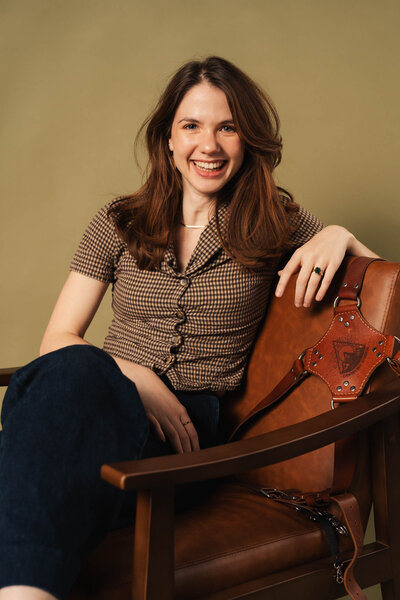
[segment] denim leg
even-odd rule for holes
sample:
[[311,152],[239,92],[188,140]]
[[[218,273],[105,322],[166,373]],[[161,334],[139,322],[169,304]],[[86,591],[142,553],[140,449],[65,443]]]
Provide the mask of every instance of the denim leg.
[[123,375],[114,360],[102,350],[91,346],[73,345],[43,356],[17,371],[13,377],[3,402],[0,466],[0,587],[21,584],[39,587],[64,600],[79,572],[83,558],[104,536],[122,505],[124,493],[100,479],[100,468],[103,463],[135,459],[140,457],[149,432],[149,423],[135,385]]

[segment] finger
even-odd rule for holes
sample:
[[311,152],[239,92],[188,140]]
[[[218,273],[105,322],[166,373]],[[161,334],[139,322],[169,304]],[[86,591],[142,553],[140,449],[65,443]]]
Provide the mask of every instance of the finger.
[[[176,420],[169,419],[164,428],[175,450],[180,453],[188,453],[192,452],[192,443],[188,428],[192,434],[194,432],[197,437],[197,433],[188,415],[187,414],[180,417]],[[182,425],[187,422],[186,426]]]
[[296,307],[299,307],[303,305],[306,289],[312,273],[312,264],[309,263],[302,265],[301,269],[297,278],[295,292],[295,298],[294,302]]
[[170,428],[165,428],[164,430],[174,450],[179,454],[183,454],[184,450],[182,444],[179,434],[175,428],[171,426]]
[[191,422],[184,426],[189,436],[191,443],[191,447],[193,451],[198,450],[200,450],[199,440],[197,432],[192,422]]
[[276,288],[275,294],[278,298],[282,296],[286,288],[288,282],[293,274],[299,271],[300,267],[300,260],[299,256],[294,253],[291,258],[282,270],[278,272],[279,278],[280,278]]
[[173,448],[177,453],[184,453],[184,449],[182,445],[181,438],[176,428],[167,418],[162,424],[163,429]]
[[331,283],[339,265],[335,266],[336,265],[329,265],[326,270],[319,289],[317,294],[315,298],[318,301],[322,300]]
[[189,452],[200,449],[198,435],[193,423],[190,418],[187,412],[180,415],[179,425],[183,428],[184,432],[182,432],[181,441],[185,451]]
[[159,422],[153,415],[147,414],[147,416],[157,435],[161,440],[161,441],[166,442],[166,438],[163,432]]
[[[310,277],[306,289],[304,297],[303,306],[305,307],[309,307],[315,295],[317,290],[321,284],[322,278],[320,274],[318,274],[313,270],[310,275]],[[322,274],[324,269],[321,268]]]

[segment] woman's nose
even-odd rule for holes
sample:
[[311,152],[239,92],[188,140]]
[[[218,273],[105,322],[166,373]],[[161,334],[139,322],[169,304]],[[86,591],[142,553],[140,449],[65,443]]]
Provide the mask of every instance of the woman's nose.
[[211,131],[204,131],[200,144],[200,150],[208,153],[212,152],[219,151],[219,144],[215,132]]

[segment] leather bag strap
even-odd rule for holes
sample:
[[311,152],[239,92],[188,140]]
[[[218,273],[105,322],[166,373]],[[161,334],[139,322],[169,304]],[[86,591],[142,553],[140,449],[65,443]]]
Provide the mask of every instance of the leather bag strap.
[[255,407],[251,412],[247,414],[231,433],[227,441],[229,442],[234,440],[243,429],[248,426],[263,414],[267,409],[277,402],[302,380],[307,375],[302,360],[301,354],[300,357],[295,360],[290,371],[286,374],[266,397],[259,403]]
[[358,502],[354,495],[349,493],[330,497],[337,504],[341,510],[348,530],[352,538],[354,550],[353,556],[344,573],[344,584],[347,592],[352,600],[368,600],[366,596],[354,578],[354,565],[357,558],[362,551],[364,534],[360,515]]
[[356,301],[361,289],[366,271],[371,262],[380,261],[384,259],[365,257],[355,257],[347,268],[346,272],[344,275],[341,285],[339,289],[338,298],[343,299],[347,299]]

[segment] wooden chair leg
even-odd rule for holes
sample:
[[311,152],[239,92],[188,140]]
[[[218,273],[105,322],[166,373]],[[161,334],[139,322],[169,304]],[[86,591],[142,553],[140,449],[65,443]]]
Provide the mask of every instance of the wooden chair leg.
[[372,446],[374,501],[375,524],[377,541],[387,544],[391,548],[392,560],[392,578],[388,581],[381,583],[382,600],[400,600],[400,571],[398,567],[400,563],[400,514],[399,510],[400,502],[400,421],[398,416],[379,424],[375,429]]
[[138,491],[137,500],[133,568],[133,586],[132,591],[134,600],[172,600],[174,595],[174,487],[168,486],[151,490]]

